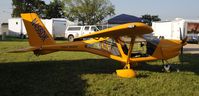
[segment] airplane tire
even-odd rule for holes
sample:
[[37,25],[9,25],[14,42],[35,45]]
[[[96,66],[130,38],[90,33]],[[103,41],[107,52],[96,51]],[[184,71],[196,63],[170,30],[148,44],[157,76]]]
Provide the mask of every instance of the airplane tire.
[[163,71],[167,72],[171,72],[171,65],[164,65],[163,67]]

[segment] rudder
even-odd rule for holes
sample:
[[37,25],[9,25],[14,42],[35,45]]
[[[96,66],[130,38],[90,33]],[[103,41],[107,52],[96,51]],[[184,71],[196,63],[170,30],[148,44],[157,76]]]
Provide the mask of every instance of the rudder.
[[53,38],[48,31],[45,26],[37,15],[36,13],[24,13],[22,14],[21,15],[21,16],[23,20],[25,27],[26,28],[29,40],[29,43],[31,46],[42,47],[42,45],[50,45],[55,44],[55,42]]

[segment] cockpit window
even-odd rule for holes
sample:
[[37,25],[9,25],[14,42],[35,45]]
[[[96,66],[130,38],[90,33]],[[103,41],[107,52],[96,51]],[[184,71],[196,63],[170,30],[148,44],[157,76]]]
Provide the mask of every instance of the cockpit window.
[[146,41],[147,42],[146,46],[147,50],[146,51],[148,52],[145,52],[149,55],[153,55],[153,53],[154,53],[156,48],[160,41],[161,40],[149,34],[145,34],[144,36],[143,34],[143,37]]
[[160,41],[161,40],[151,35],[145,34],[147,35],[143,35],[143,37],[146,41],[151,43],[155,45],[159,44]]

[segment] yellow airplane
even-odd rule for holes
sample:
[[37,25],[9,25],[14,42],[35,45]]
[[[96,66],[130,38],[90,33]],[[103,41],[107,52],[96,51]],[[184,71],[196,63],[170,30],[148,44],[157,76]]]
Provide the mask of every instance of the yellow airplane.
[[[142,62],[156,60],[166,60],[170,58],[172,58],[180,54],[180,51],[182,47],[186,44],[186,40],[160,40],[144,35],[153,32],[152,28],[145,24],[136,22],[137,23],[129,23],[120,25],[110,28],[98,31],[88,35],[82,36],[78,38],[75,39],[80,41],[62,43],[60,44],[55,43],[54,39],[53,38],[49,33],[44,25],[38,16],[34,13],[23,13],[25,14],[21,14],[21,16],[25,25],[27,31],[29,43],[31,47],[29,48],[12,51],[13,52],[17,53],[18,52],[24,52],[33,51],[35,55],[43,55],[59,51],[81,51],[88,52],[102,56],[110,58],[117,61],[122,62],[123,65],[124,63],[124,69],[122,69],[116,70],[117,75],[121,77],[126,77],[128,78],[137,76],[135,72],[130,66],[138,62]],[[145,55],[132,52],[135,41],[135,37],[140,37],[144,38],[151,47],[148,47]],[[125,40],[128,36],[129,40]],[[128,43],[128,45],[126,41],[130,41]]]

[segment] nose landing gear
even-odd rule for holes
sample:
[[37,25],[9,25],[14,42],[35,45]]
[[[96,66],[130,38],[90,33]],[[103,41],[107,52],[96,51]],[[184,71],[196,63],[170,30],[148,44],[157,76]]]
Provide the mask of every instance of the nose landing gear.
[[[175,72],[180,72],[179,68],[176,66],[174,66],[168,63],[169,62],[165,60],[162,60],[163,66],[162,71],[165,72],[172,72],[177,71]],[[164,63],[164,61],[166,61],[167,64]]]

